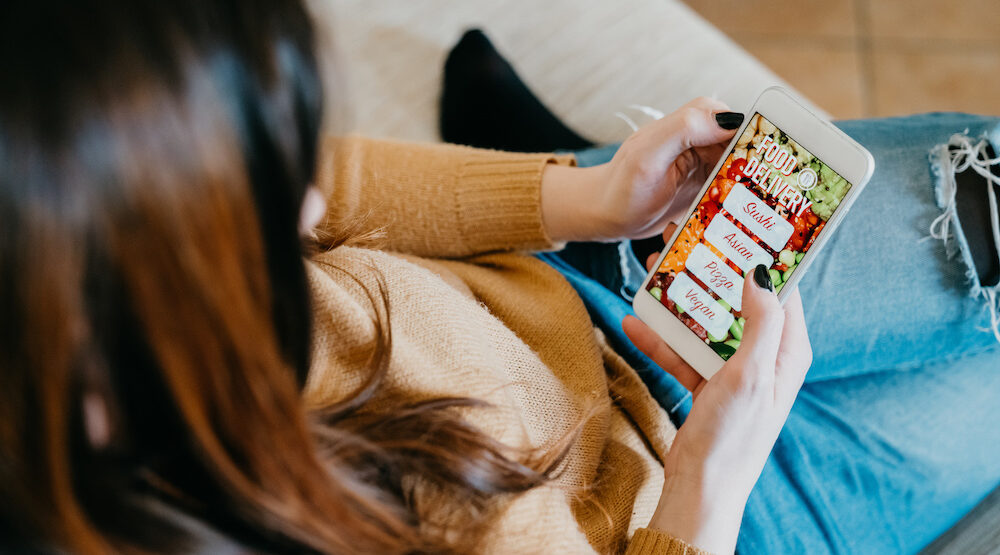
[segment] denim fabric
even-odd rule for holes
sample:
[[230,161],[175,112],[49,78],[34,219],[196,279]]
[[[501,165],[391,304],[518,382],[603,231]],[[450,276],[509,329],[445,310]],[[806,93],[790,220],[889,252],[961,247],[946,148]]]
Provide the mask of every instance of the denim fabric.
[[[991,330],[995,338],[1000,342],[1000,282],[981,283],[977,265],[989,266],[989,260],[974,260],[968,239],[986,239],[986,237],[966,236],[959,213],[957,194],[961,188],[980,186],[958,180],[958,175],[966,171],[983,179],[978,182],[987,187],[985,204],[991,216],[991,230],[995,245],[1000,245],[1000,170],[1000,157],[995,154],[1000,143],[1000,127],[978,137],[956,132],[946,144],[936,146],[931,152],[929,158],[933,175],[937,203],[943,213],[931,224],[931,235],[944,242],[950,255],[957,255],[966,269],[966,276],[970,285],[969,295],[985,302],[991,316]],[[968,191],[974,195],[978,191]],[[992,145],[994,153],[989,152]]]
[[[929,224],[939,215],[927,154],[957,132],[998,137],[1000,119],[944,113],[900,118],[841,122],[836,125],[871,150],[877,163],[874,177],[799,285],[814,353],[813,366],[768,462],[748,502],[738,544],[739,553],[914,553],[943,533],[1000,483],[1000,425],[995,421],[1000,402],[1000,346],[988,330],[989,316],[982,302],[969,296],[969,284],[962,261],[947,257],[943,243],[928,239]],[[596,324],[604,329],[614,347],[639,370],[651,391],[675,422],[684,422],[691,398],[677,382],[631,346],[621,331],[620,319],[632,310],[620,291],[633,292],[644,275],[625,280],[619,268],[639,263],[621,261],[619,245],[573,244],[562,252],[539,255],[566,275],[584,300]],[[599,164],[612,157],[615,146],[577,153],[579,165]]]

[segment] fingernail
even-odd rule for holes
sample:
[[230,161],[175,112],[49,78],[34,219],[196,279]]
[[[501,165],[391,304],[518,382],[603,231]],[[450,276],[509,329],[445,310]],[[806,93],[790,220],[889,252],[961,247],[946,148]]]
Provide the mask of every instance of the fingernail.
[[737,112],[721,112],[714,114],[718,125],[722,128],[728,130],[733,130],[739,128],[745,118],[744,114]]
[[756,266],[754,273],[754,280],[757,285],[762,288],[773,292],[774,290],[773,284],[767,266],[760,264]]

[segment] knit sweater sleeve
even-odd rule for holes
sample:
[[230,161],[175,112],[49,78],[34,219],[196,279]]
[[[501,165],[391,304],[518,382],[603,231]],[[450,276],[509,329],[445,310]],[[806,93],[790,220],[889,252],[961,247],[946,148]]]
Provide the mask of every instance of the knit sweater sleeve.
[[542,174],[547,163],[574,164],[572,156],[509,153],[443,144],[421,144],[368,139],[353,137],[329,137],[322,146],[316,183],[327,197],[328,209],[320,230],[333,233],[347,224],[361,223],[363,231],[384,230],[385,242],[383,249],[426,257],[453,258],[494,251],[527,250],[548,250],[556,247],[543,228],[540,203]]
[[643,528],[637,529],[628,545],[625,555],[711,555],[710,553],[693,546],[664,532]]

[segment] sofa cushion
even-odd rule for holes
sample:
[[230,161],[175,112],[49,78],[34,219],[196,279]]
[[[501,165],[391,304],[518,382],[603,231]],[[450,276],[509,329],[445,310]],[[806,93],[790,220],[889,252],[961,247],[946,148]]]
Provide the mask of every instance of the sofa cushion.
[[[773,84],[788,85],[697,14],[677,0],[545,0],[506,0],[499,2],[484,0],[312,0],[310,4],[323,40],[332,46],[323,48],[329,97],[340,104],[329,121],[334,132],[357,131],[367,135],[426,141],[438,141],[437,123],[441,73],[446,54],[468,27],[481,27],[545,104],[578,132],[597,142],[621,141],[631,130],[613,114],[632,104],[647,105],[669,112],[697,95],[717,96],[736,110],[746,110],[760,91]],[[641,122],[641,114],[631,111],[632,116]]]

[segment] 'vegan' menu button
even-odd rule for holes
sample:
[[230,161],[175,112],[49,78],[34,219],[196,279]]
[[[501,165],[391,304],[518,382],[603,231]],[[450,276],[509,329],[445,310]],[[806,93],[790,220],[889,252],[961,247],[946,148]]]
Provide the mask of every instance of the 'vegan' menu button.
[[667,296],[671,299],[714,337],[724,337],[734,320],[733,314],[716,301],[713,297],[697,284],[685,273],[681,272],[674,279],[668,288]]

